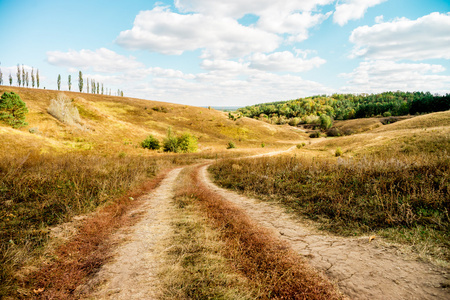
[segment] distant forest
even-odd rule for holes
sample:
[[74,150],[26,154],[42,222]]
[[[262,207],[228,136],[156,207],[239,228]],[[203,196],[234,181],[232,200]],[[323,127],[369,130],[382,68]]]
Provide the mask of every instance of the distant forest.
[[398,92],[386,92],[378,94],[362,94],[358,95],[350,94],[334,94],[330,96],[323,95],[315,96],[293,100],[259,104],[238,109],[238,112],[247,117],[265,119],[275,124],[285,124],[296,125],[300,123],[310,123],[310,120],[317,120],[317,116],[326,115],[335,120],[342,120],[380,116],[397,116],[418,114],[449,110],[450,108],[450,94],[442,95],[434,95],[429,92]]

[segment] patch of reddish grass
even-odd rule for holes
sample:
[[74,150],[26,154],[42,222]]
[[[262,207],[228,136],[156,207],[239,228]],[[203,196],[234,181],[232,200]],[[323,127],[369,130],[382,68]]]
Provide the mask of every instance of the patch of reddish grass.
[[239,272],[248,278],[250,282],[263,291],[261,298],[280,299],[339,299],[343,298],[330,282],[311,267],[298,255],[283,242],[278,239],[267,230],[262,228],[255,223],[240,209],[216,193],[208,189],[199,179],[199,168],[190,174],[192,182],[186,185],[185,194],[194,196],[199,199],[199,203],[211,221],[214,227],[220,229],[227,246],[223,251],[225,255]]
[[84,221],[76,236],[68,242],[59,247],[55,252],[55,259],[30,276],[23,284],[30,292],[22,298],[43,299],[71,299],[78,298],[75,292],[76,288],[82,284],[100,268],[110,257],[112,243],[110,239],[111,235],[121,227],[134,225],[140,219],[135,215],[126,214],[143,202],[137,198],[152,190],[160,183],[168,172],[162,172],[158,176],[142,185],[142,186],[113,201],[110,205],[105,206],[92,216]]

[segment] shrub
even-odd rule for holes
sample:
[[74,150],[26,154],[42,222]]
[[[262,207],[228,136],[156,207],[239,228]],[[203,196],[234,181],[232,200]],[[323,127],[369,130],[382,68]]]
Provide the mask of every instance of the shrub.
[[198,145],[196,137],[188,133],[185,133],[178,137],[174,136],[171,127],[169,127],[167,135],[163,142],[163,149],[165,152],[184,153],[189,153],[196,152],[198,148]]
[[4,122],[9,125],[13,126],[15,128],[28,125],[25,121],[25,116],[28,111],[25,102],[22,101],[19,95],[13,92],[5,92],[0,99],[0,120]]
[[338,157],[342,155],[343,153],[340,147],[338,147],[335,152],[335,156]]
[[320,115],[320,124],[321,128],[325,130],[331,128],[333,123],[331,117],[325,114],[321,114],[323,115]]
[[320,132],[314,132],[310,134],[309,137],[312,138],[319,138],[320,136]]
[[229,149],[236,148],[236,146],[234,142],[233,141],[229,141],[227,145],[227,149]]
[[333,128],[328,129],[326,133],[327,133],[327,136],[331,136],[336,137],[343,135],[342,134],[341,130],[335,127],[331,127]]
[[300,149],[306,145],[304,142],[296,145],[297,149]]
[[56,100],[54,99],[51,100],[50,105],[47,110],[49,114],[50,114],[60,121],[71,126],[76,125],[80,125],[81,121],[78,110],[74,105],[71,99],[70,99],[64,94],[59,94]]
[[180,136],[177,139],[178,152],[187,153],[192,153],[197,151],[198,147],[197,138],[189,133],[185,133]]
[[149,135],[141,144],[142,147],[147,149],[156,150],[160,149],[160,144],[158,140],[154,137],[152,136],[154,135]]

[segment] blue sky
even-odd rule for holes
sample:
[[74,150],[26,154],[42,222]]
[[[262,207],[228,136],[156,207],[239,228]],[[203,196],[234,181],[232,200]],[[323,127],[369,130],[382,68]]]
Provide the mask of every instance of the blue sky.
[[0,49],[0,62],[4,85],[11,72],[16,86],[16,66],[23,63],[25,70],[39,69],[42,87],[55,90],[58,73],[62,76],[62,90],[67,90],[67,76],[72,75],[73,89],[77,88],[78,70],[82,71],[85,78],[93,79],[114,91],[123,90],[126,96],[200,106],[239,106],[291,99],[319,94],[346,93],[374,93],[392,90],[413,91],[430,91],[434,93],[450,93],[450,0],[278,0],[230,0],[226,1],[196,0],[154,1],[82,0],[74,1],[38,0],[0,0],[0,35],[2,42]]

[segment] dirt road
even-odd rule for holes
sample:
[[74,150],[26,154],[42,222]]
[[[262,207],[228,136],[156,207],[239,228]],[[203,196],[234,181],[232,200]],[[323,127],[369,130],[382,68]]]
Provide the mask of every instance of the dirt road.
[[236,193],[219,188],[211,182],[207,173],[207,167],[203,167],[201,171],[202,180],[207,183],[209,188],[245,210],[251,218],[263,226],[270,229],[281,239],[287,241],[294,250],[306,258],[314,267],[323,272],[335,283],[343,293],[353,299],[450,299],[450,290],[441,286],[449,275],[448,270],[439,269],[424,263],[408,260],[397,253],[395,248],[385,248],[376,240],[369,242],[369,237],[351,238],[341,238],[325,234],[295,220],[279,206],[244,197]]
[[[409,260],[397,253],[395,248],[386,248],[376,240],[369,242],[368,237],[354,238],[342,238],[328,235],[296,220],[286,213],[281,207],[245,197],[218,187],[210,181],[206,166],[201,169],[201,180],[205,182],[209,188],[245,210],[251,218],[263,226],[271,230],[281,239],[285,240],[297,252],[304,257],[316,268],[328,276],[331,281],[335,282],[341,291],[353,299],[450,299],[449,289],[442,288],[443,283],[449,275],[448,270],[438,269],[428,264]],[[175,183],[181,169],[176,169],[169,173],[158,188],[146,196],[146,203],[139,209],[144,214],[140,222],[121,234],[118,238],[124,240],[115,251],[114,260],[104,266],[90,284],[96,287],[94,292],[90,294],[89,299],[156,299],[158,295],[158,267],[163,256],[165,240],[171,233],[170,221]]]

